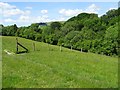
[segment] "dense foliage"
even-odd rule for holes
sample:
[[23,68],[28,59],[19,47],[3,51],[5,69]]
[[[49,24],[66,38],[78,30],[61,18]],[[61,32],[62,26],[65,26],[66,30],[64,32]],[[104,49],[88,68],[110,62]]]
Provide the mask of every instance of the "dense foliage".
[[112,56],[113,55],[118,55],[118,19],[120,16],[118,12],[119,9],[115,10],[114,8],[113,10],[109,10],[106,14],[100,17],[99,18],[97,14],[94,14],[82,13],[77,16],[71,18],[67,21],[63,23],[65,24],[58,22],[53,22],[49,25],[45,26],[39,25],[39,23],[34,23],[27,27],[20,27],[18,28],[16,24],[9,26],[4,27],[3,25],[0,25],[1,28],[2,26],[2,32],[0,29],[0,34],[1,34],[5,36],[16,36],[34,40],[47,43],[49,44],[58,45],[78,50],[85,52],[91,52],[108,55]]

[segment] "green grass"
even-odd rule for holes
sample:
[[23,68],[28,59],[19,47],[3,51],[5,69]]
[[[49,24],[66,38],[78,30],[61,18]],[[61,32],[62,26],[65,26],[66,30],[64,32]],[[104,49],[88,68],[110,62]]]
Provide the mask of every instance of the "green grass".
[[[28,53],[22,54],[8,55],[3,51],[6,49],[10,51],[15,52],[16,48],[16,41],[15,37],[1,37],[0,38],[2,38],[2,54],[3,58],[2,65],[3,71],[2,69],[3,79],[3,88],[11,88],[9,87],[15,88],[19,87],[20,88],[114,88],[118,87],[118,59],[114,57],[109,57],[107,56],[90,53],[86,53],[73,50],[74,51],[68,50],[70,49],[63,48],[62,52],[59,51],[59,47],[57,46],[50,45],[50,52],[47,44],[30,40],[21,38],[19,38],[19,42],[20,42],[30,50],[30,52]],[[36,46],[36,51],[33,51],[33,48],[32,43],[35,42]]]
[[2,89],[2,38],[0,38],[0,89]]

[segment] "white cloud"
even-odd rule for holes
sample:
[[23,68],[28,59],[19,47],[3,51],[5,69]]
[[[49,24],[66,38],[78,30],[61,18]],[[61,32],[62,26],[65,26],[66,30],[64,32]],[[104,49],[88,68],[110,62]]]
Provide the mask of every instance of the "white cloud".
[[17,8],[16,7],[16,6],[11,5],[7,3],[1,2],[0,3],[0,8],[7,9]]
[[[6,3],[0,2],[0,14],[2,14],[2,15],[4,19],[3,18],[3,23],[10,24],[8,23],[12,24],[15,23],[19,25],[24,25],[33,23],[42,22],[47,22],[52,20],[50,19],[49,18],[46,14],[48,13],[48,10],[41,10],[41,13],[44,15],[38,16],[32,16],[31,13],[30,9],[32,9],[32,7],[27,7],[23,8],[26,10],[22,10],[18,8],[17,7],[12,5],[8,3]],[[15,16],[15,18],[13,17],[11,16]],[[1,24],[1,20],[0,22]]]
[[33,16],[21,15],[16,21],[16,22],[23,23],[32,23],[45,22],[49,21],[48,16],[47,15],[37,16],[38,17]]
[[[31,7],[24,7],[25,10],[22,10],[13,5],[12,5],[8,3],[6,3],[0,2],[0,15],[2,12],[3,18],[6,18],[2,21],[5,23],[11,23],[11,24],[15,23],[19,25],[25,25],[33,23],[43,22],[58,21],[64,21],[68,19],[73,16],[75,16],[79,14],[84,12],[91,13],[98,13],[96,12],[100,10],[99,9],[95,4],[91,4],[88,8],[87,6],[87,9],[83,10],[84,9],[63,9],[59,10],[59,13],[62,14],[58,17],[54,17],[54,19],[50,18],[47,14],[48,12],[49,11],[44,9],[39,12],[43,15],[39,16],[41,15],[37,16],[33,16],[31,15],[31,11],[29,11],[33,8]],[[12,16],[17,16],[14,18],[10,16]],[[1,9],[2,7],[2,11]]]
[[67,9],[69,10],[65,9],[61,9],[59,12],[59,13],[64,15],[67,16],[75,16],[82,12],[82,10],[80,9]]
[[79,14],[84,12],[89,13],[99,13],[96,11],[99,11],[99,7],[98,7],[94,4],[90,5],[89,8],[88,6],[86,10],[80,9],[62,9],[58,12],[61,14],[65,16],[66,16],[70,17],[75,16]]
[[41,10],[41,13],[44,14],[48,13],[48,10]]
[[31,13],[31,12],[27,10],[28,11],[23,11],[19,9],[10,9],[12,10],[7,10],[3,11],[3,15],[4,17],[8,17],[18,15],[27,15]]
[[22,15],[18,18],[17,22],[30,22],[30,18],[31,17]]
[[32,23],[47,22],[54,21],[63,21],[69,18],[60,17],[52,19],[50,19],[47,15],[37,16],[38,17],[32,16],[22,15],[20,16],[16,19],[8,18],[3,20],[3,23],[7,23],[14,24],[15,22],[18,26],[22,26],[20,25],[24,26],[22,25],[26,26],[30,25]]
[[8,17],[18,15],[23,15],[21,14],[26,15],[27,13],[27,15],[31,13],[29,10],[24,10],[26,11],[18,9],[17,7],[9,4],[8,3],[0,2],[0,8],[2,8],[1,12],[0,10],[0,15],[1,13],[4,17]]
[[114,8],[116,7],[112,8],[109,8],[108,11],[107,9],[105,13],[99,14],[98,17],[100,17],[106,14],[106,12],[108,12],[110,10],[117,9],[119,8]]
[[57,21],[64,21],[66,19],[64,17],[60,17],[55,19],[50,19],[47,15],[44,15],[40,16],[36,16],[38,17],[30,16],[20,16],[17,20],[16,22],[23,23],[21,22],[26,23],[35,23],[44,22]]
[[110,8],[107,10],[117,9],[119,8]]
[[39,23],[40,22],[48,22],[49,21],[49,17],[47,15],[43,15],[41,16],[35,17],[37,18],[31,17],[33,18],[33,22],[31,23],[35,22]]
[[94,4],[90,5],[85,11],[85,12],[90,13],[99,13],[96,11],[100,10],[100,8]]
[[10,18],[8,18],[4,20],[4,22],[11,23],[17,22],[16,21]]

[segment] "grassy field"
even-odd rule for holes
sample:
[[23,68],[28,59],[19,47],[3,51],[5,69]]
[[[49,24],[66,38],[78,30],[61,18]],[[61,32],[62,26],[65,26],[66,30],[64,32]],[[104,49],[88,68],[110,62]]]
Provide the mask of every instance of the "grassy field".
[[[114,88],[118,87],[118,58],[95,54],[91,53],[87,53],[71,50],[65,48],[64,47],[62,52],[59,51],[59,47],[57,46],[50,45],[48,49],[48,44],[43,43],[25,39],[21,38],[19,38],[19,42],[23,45],[27,47],[30,51],[29,53],[19,54],[9,55],[4,52],[5,49],[10,51],[11,52],[15,52],[16,48],[16,41],[15,37],[10,37],[6,36],[8,37],[1,37],[3,42],[2,43],[2,55],[3,59],[2,64],[3,71],[2,69],[3,79],[3,88],[11,88],[9,87],[16,88],[66,88]],[[36,51],[33,51],[33,42],[35,42],[36,46]],[[49,50],[50,47],[50,52]]]
[[2,38],[0,38],[0,89],[2,89]]

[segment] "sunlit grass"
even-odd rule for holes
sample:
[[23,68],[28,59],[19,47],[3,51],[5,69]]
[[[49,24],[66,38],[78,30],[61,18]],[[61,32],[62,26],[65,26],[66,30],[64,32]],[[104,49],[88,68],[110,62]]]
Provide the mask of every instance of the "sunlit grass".
[[[3,87],[6,88],[12,87],[15,88],[19,87],[24,88],[51,88],[55,88],[53,87],[60,88],[87,88],[113,88],[118,87],[118,59],[114,57],[109,57],[107,56],[90,53],[86,53],[73,50],[73,51],[70,50],[62,47],[63,51],[61,53],[58,46],[49,45],[49,49],[47,44],[30,40],[25,39],[23,38],[19,38],[19,42],[27,48],[29,49],[29,53],[11,55],[7,55],[4,51],[4,49],[6,49],[12,52],[16,52],[16,41],[15,37],[2,37],[3,41],[2,45],[3,45],[2,53],[3,57]],[[35,42],[36,47],[36,51],[33,51],[33,42]]]

